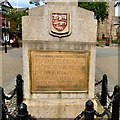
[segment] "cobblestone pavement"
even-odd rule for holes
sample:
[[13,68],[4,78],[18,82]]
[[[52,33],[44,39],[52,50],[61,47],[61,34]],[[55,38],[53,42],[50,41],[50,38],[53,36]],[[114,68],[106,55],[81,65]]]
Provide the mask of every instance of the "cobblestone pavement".
[[16,94],[11,100],[7,100],[6,103],[6,105],[8,109],[9,114],[10,114],[15,117],[16,116],[18,112],[17,113],[18,109],[17,111],[16,97]]

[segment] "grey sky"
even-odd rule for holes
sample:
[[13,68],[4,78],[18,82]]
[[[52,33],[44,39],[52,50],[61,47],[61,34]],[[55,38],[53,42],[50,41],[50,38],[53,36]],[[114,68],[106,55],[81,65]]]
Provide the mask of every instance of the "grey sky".
[[13,7],[16,8],[22,8],[26,7],[25,8],[27,7],[32,8],[30,7],[35,7],[35,5],[31,4],[29,4],[29,0],[8,0]]

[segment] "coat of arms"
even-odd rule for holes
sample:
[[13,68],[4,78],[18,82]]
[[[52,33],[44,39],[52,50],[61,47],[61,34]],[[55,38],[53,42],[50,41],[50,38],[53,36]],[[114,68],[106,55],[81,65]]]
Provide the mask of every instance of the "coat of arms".
[[64,36],[68,35],[70,32],[70,17],[69,13],[51,13],[51,28],[50,33],[53,35],[61,37]]

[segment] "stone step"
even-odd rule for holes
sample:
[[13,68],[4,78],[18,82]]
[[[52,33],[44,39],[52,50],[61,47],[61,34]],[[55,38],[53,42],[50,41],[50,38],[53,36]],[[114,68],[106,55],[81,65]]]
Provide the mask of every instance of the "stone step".
[[[27,104],[29,113],[33,116],[35,116],[37,118],[67,118],[65,119],[71,118],[73,119],[74,118],[83,111],[84,111],[85,107],[85,104],[88,99],[41,99],[37,100],[25,100],[24,102]],[[91,101],[95,102],[94,103],[94,108],[97,109],[97,104],[95,99]]]

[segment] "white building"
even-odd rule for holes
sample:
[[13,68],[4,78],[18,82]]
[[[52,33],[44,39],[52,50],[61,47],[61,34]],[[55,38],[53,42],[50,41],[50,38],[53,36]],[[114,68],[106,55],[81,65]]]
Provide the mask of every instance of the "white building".
[[116,0],[115,3],[115,7],[114,5],[115,9],[115,15],[116,17],[120,16],[120,0]]

